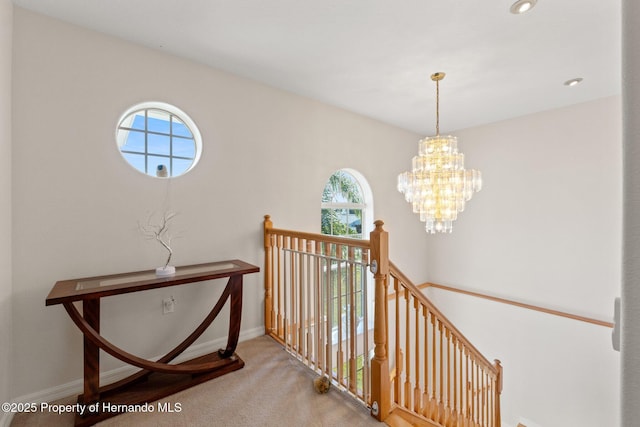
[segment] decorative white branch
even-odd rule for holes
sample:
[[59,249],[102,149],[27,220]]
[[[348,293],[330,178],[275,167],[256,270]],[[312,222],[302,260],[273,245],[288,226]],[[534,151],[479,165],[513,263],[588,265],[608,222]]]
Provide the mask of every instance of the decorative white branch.
[[168,256],[164,268],[165,268],[169,265],[173,252],[171,248],[171,243],[172,237],[169,233],[169,222],[178,214],[168,211],[163,213],[162,217],[160,219],[159,223],[155,224],[153,222],[153,214],[150,214],[145,224],[138,224],[143,235],[149,240],[153,239],[159,242],[168,252]]

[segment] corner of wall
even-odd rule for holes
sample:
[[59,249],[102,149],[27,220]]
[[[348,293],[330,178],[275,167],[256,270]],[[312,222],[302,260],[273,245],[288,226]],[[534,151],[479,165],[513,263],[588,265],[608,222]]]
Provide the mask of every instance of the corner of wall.
[[[12,343],[13,337],[12,328],[12,299],[13,295],[12,274],[12,191],[11,152],[12,138],[12,63],[13,5],[11,0],[0,0],[0,170],[0,234],[2,238],[0,242],[0,342],[11,344],[0,346],[0,402],[11,402]],[[0,425],[9,425],[12,417],[10,413],[2,413],[0,420]]]

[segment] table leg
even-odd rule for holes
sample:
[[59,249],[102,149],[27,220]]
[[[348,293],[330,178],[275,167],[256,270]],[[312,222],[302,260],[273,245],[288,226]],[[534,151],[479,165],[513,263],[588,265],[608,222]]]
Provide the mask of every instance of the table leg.
[[[82,399],[84,404],[90,404],[99,401],[99,347],[89,340],[85,335],[83,338],[84,360],[84,392]],[[99,333],[100,328],[100,299],[88,299],[83,301],[83,319]]]
[[242,275],[238,275],[230,277],[228,285],[230,288],[230,319],[228,339],[226,349],[218,351],[222,358],[229,358],[235,351],[238,341],[241,326],[242,306]]

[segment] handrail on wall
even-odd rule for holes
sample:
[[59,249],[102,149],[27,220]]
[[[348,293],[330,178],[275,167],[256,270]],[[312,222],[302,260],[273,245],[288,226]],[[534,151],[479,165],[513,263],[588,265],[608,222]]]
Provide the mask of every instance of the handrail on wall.
[[419,288],[426,288],[430,287],[443,290],[462,294],[514,306],[540,312],[584,322],[610,328],[614,327],[614,323],[601,320],[573,314],[561,311],[515,301],[503,298],[488,295],[477,292],[465,290],[449,286],[432,283],[429,282],[419,286]]

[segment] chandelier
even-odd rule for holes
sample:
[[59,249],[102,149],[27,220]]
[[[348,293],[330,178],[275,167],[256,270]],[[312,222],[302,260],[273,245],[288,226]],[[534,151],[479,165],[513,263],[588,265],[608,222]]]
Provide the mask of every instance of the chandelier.
[[404,194],[406,201],[412,204],[413,212],[420,215],[420,221],[424,222],[427,233],[443,232],[448,233],[452,232],[453,221],[457,219],[458,212],[464,211],[466,201],[470,200],[474,192],[480,191],[482,184],[481,171],[464,169],[464,154],[458,151],[457,144],[457,138],[449,135],[441,136],[439,132],[439,82],[445,77],[445,73],[437,72],[431,76],[431,80],[436,82],[436,136],[426,137],[419,142],[419,154],[412,159],[412,170],[404,172],[398,175],[398,190]]

